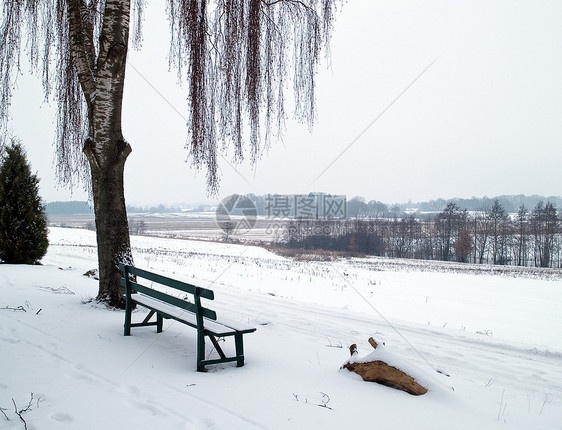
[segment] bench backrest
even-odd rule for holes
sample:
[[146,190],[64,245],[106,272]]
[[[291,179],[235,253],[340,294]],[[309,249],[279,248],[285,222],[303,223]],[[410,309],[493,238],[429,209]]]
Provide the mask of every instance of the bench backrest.
[[[127,296],[127,302],[132,298],[130,296],[133,290],[174,306],[187,310],[196,314],[198,325],[202,326],[202,317],[210,319],[217,320],[216,312],[201,305],[201,298],[210,300],[214,300],[214,294],[212,290],[196,286],[132,266],[120,263],[119,267],[124,276],[121,282],[125,287],[125,292]],[[193,295],[193,303],[187,301],[167,293],[156,288],[146,286],[134,281],[131,275],[148,280],[169,288]]]

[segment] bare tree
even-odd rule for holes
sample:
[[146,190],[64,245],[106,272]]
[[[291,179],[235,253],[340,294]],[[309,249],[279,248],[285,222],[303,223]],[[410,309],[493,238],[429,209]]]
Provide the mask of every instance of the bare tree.
[[454,244],[454,249],[457,256],[457,260],[460,262],[466,262],[469,256],[472,251],[472,239],[470,235],[469,229],[465,227],[461,229],[458,235],[458,238]]
[[392,236],[392,246],[391,251],[393,257],[400,258],[411,258],[414,253],[415,247],[421,235],[421,226],[420,222],[416,220],[414,216],[410,215],[399,220],[398,219],[394,219],[390,226],[390,232]]
[[230,221],[226,221],[221,224],[221,227],[224,233],[224,241],[228,243],[231,237],[231,236],[235,230],[236,226],[235,222]]
[[436,240],[438,249],[437,253],[440,260],[446,261],[450,261],[453,250],[453,241],[457,239],[460,229],[466,219],[466,211],[461,211],[459,207],[455,203],[449,202],[442,211],[435,216],[434,227],[436,234]]
[[490,210],[487,214],[488,219],[491,227],[492,251],[493,264],[498,264],[503,258],[502,238],[502,229],[503,231],[508,220],[508,215],[504,207],[500,204],[498,199],[495,199],[493,204]]
[[530,220],[535,244],[535,253],[534,257],[536,266],[545,267],[550,267],[552,264],[552,260],[555,248],[555,239],[556,235],[559,231],[560,225],[560,219],[554,205],[550,201],[545,205],[541,200],[535,207],[531,214]]
[[529,211],[524,205],[520,205],[518,209],[517,216],[515,221],[516,237],[515,241],[516,249],[516,264],[519,266],[526,266],[527,262],[527,258],[528,250],[527,252],[528,234],[528,219]]
[[[6,125],[14,81],[19,71],[21,53],[27,54],[33,70],[41,74],[45,96],[55,98],[58,108],[56,144],[58,174],[64,184],[85,178],[91,185],[96,223],[100,280],[98,299],[113,306],[123,306],[123,290],[120,284],[119,262],[132,262],[123,184],[124,164],[132,149],[122,134],[121,114],[131,15],[134,22],[131,40],[139,46],[144,0],[133,0],[133,14],[130,0],[3,0],[3,21],[0,30],[0,124]],[[178,76],[187,78],[189,93],[189,151],[195,167],[206,167],[208,189],[213,192],[218,189],[217,158],[219,149],[234,146],[237,162],[244,158],[244,124],[249,124],[249,151],[251,160],[256,161],[263,146],[282,130],[285,117],[285,89],[290,79],[293,83],[296,118],[312,126],[315,115],[315,78],[317,66],[331,33],[336,0],[166,0],[171,34],[171,64],[177,66]]]
[[489,241],[492,231],[492,227],[489,214],[491,210],[488,208],[484,208],[474,216],[473,224],[474,228],[474,261],[479,264],[483,264],[485,259],[488,260],[487,254],[490,246]]

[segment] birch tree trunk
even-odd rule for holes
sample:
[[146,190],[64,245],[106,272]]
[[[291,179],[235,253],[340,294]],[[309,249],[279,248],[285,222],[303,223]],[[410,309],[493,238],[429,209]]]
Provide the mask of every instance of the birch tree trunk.
[[124,194],[124,168],[127,157],[131,151],[131,146],[123,139],[121,118],[125,71],[129,33],[130,0],[106,0],[98,51],[96,56],[93,29],[87,18],[87,6],[83,0],[68,0],[71,46],[81,87],[84,93],[88,110],[89,136],[84,145],[84,151],[88,159],[91,170],[97,240],[100,284],[97,299],[111,306],[124,307],[123,290],[120,281],[121,276],[118,267],[119,262],[132,263],[129,233]]

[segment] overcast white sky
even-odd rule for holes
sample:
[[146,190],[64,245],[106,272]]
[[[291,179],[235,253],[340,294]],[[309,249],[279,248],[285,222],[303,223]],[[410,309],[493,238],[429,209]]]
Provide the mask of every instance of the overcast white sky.
[[[311,134],[306,127],[289,121],[284,141],[272,146],[255,167],[245,164],[234,170],[226,160],[221,160],[221,188],[219,197],[211,199],[207,196],[204,172],[196,173],[187,160],[185,120],[129,66],[127,74],[124,110],[124,135],[134,149],[126,164],[125,180],[127,204],[205,202],[236,193],[302,193],[321,191],[390,202],[420,201],[438,198],[527,194],[561,195],[562,173],[562,9],[562,1],[520,0],[445,1],[351,0],[344,5],[336,20],[331,52],[331,64],[321,63],[317,89],[318,119]],[[41,193],[45,201],[85,199],[79,188],[72,192],[56,187],[53,165],[54,110],[43,101],[39,79],[22,77],[13,101],[12,131],[22,139],[33,167],[41,179]],[[149,1],[145,25],[145,43],[141,52],[130,52],[129,62],[175,107],[187,117],[186,90],[176,85],[176,72],[168,72],[169,34],[162,3]],[[342,153],[434,59],[434,63],[346,152]]]

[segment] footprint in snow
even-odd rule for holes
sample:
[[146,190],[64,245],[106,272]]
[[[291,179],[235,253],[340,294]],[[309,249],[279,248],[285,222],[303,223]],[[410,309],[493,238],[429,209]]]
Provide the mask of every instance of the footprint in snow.
[[65,423],[69,423],[73,421],[73,417],[70,415],[65,413],[59,412],[61,413],[56,413],[51,415],[50,418],[55,421]]

